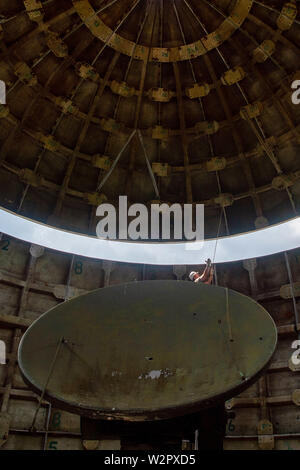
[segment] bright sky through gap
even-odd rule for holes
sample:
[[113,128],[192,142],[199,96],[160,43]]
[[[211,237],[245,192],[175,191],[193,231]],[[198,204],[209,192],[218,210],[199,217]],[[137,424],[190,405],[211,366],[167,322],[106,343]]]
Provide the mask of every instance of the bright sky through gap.
[[[203,264],[205,259],[213,257],[216,244],[215,240],[206,240],[202,242],[196,242],[154,243],[101,240],[95,237],[87,236],[62,230],[45,225],[17,215],[6,210],[0,209],[0,232],[24,241],[59,251],[97,259],[103,259],[113,261],[148,264],[167,265],[178,265]],[[286,222],[259,230],[229,237],[220,238],[217,245],[215,263],[229,262],[270,255],[276,253],[294,249],[300,247],[300,216]]]

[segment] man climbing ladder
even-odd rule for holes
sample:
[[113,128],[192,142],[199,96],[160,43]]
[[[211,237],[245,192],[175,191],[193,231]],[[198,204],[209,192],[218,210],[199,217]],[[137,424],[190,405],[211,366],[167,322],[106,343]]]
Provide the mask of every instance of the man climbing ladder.
[[214,271],[211,260],[209,259],[207,260],[206,261],[206,266],[204,271],[201,275],[199,272],[192,271],[189,275],[189,279],[194,282],[196,283],[201,282],[205,284],[211,284],[213,279]]
[[[194,419],[194,429],[198,429],[195,433],[195,441],[194,448],[197,450],[223,450],[223,441],[226,431],[226,426],[229,416],[226,412],[224,403],[221,402],[211,408],[205,409],[194,415],[190,415],[190,419]],[[213,259],[213,263],[210,259],[205,260],[206,266],[202,274],[193,270],[189,275],[189,279],[195,283],[212,284],[214,272],[213,264],[214,263],[218,239],[217,235]],[[193,441],[193,433],[188,433],[184,442],[188,442],[190,446]]]
[[[223,208],[220,213],[220,215],[217,233],[216,237],[215,242],[214,250],[212,260],[209,258],[205,261],[206,265],[204,272],[201,274],[198,272],[192,271],[189,275],[189,279],[194,282],[197,283],[212,284],[213,279],[214,275],[214,268],[213,268],[215,261],[217,249],[222,222],[223,214],[225,218],[225,223],[226,221],[226,215]],[[218,283],[216,277],[215,281],[216,285]]]

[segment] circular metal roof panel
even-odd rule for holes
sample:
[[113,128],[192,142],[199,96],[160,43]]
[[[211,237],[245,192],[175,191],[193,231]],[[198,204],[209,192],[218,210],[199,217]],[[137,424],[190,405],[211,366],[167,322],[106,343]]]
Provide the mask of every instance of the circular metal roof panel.
[[214,402],[230,398],[248,386],[268,364],[276,347],[277,335],[275,324],[269,314],[258,304],[251,299],[234,291],[215,286],[199,285],[183,281],[143,281],[101,289],[60,304],[36,320],[22,338],[19,349],[19,364],[23,377],[30,387],[40,394],[48,381],[45,398],[59,407],[82,415],[107,419],[146,420],[161,419],[196,411],[204,407],[211,406]]

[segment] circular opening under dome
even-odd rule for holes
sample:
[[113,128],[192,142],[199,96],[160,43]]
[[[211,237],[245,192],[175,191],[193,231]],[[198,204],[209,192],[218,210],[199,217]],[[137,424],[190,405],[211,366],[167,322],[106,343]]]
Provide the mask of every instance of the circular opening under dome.
[[227,236],[222,238],[189,242],[164,242],[156,243],[101,240],[95,237],[86,236],[59,229],[35,222],[31,220],[0,209],[0,231],[5,232],[5,234],[22,240],[31,243],[34,251],[40,252],[42,246],[50,249],[90,258],[129,263],[160,265],[189,265],[202,264],[204,259],[211,258],[215,264],[257,258],[291,250],[299,247],[300,235],[300,218],[298,217],[289,221],[259,230],[233,236]]

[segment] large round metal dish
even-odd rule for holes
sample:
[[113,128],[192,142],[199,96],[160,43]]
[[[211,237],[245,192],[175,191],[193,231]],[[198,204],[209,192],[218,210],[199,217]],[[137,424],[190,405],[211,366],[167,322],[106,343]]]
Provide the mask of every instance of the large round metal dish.
[[47,384],[45,398],[60,408],[86,416],[104,419],[123,419],[132,421],[162,419],[197,411],[218,401],[230,398],[247,387],[253,382],[270,361],[276,347],[277,333],[274,322],[265,309],[251,299],[234,291],[219,287],[180,281],[144,281],[113,286],[88,293],[61,304],[44,314],[30,326],[22,338],[19,349],[19,365],[24,379],[31,388],[40,394]]

